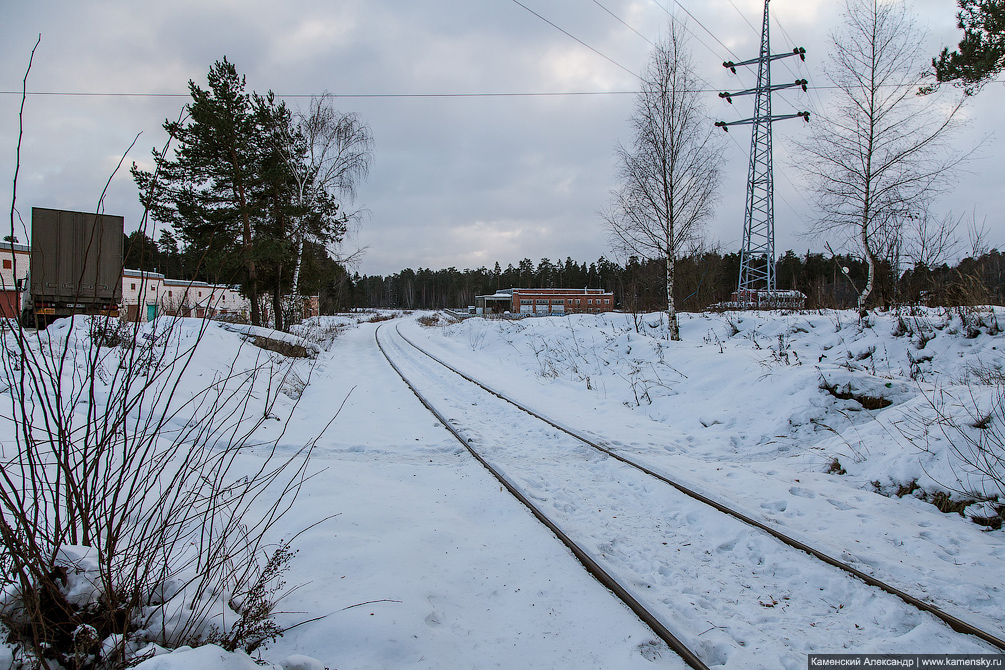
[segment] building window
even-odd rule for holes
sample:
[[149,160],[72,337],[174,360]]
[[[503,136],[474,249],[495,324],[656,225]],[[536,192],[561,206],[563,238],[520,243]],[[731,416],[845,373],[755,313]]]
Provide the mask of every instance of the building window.
[[588,304],[591,305],[593,304],[593,300],[592,299],[588,299]]
[[173,293],[170,289],[168,292],[168,296],[171,297]]
[[130,290],[136,290],[136,285],[135,283],[131,283],[130,286]]
[[532,300],[525,299],[521,299],[520,302],[521,305],[529,305],[534,304]]
[[3,262],[3,269],[11,269],[12,267],[12,261],[8,259],[4,259]]

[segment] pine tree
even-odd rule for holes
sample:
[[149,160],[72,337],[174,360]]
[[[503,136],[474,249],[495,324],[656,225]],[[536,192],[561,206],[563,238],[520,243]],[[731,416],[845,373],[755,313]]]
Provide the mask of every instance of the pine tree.
[[245,93],[245,79],[226,58],[213,64],[208,74],[208,91],[189,81],[192,100],[186,107],[187,118],[177,121],[165,121],[164,126],[175,146],[173,158],[154,152],[156,168],[153,173],[142,171],[134,164],[131,172],[139,188],[141,201],[155,220],[168,223],[179,233],[184,243],[200,251],[198,275],[211,281],[223,283],[240,282],[251,304],[252,324],[261,325],[254,223],[258,215],[260,176],[256,172],[261,138],[249,95]]
[[[296,305],[284,305],[283,297],[290,293],[292,274],[299,252],[291,242],[291,232],[295,221],[310,217],[296,197],[296,183],[293,169],[300,154],[296,153],[296,144],[289,141],[293,124],[291,111],[283,104],[276,103],[272,93],[266,96],[253,96],[254,115],[261,142],[255,167],[259,180],[260,188],[257,193],[255,262],[259,268],[260,290],[271,293],[274,327],[283,331],[287,325],[285,309],[298,310]],[[301,314],[289,314],[296,319]]]
[[938,58],[932,60],[938,82],[958,82],[969,95],[989,79],[1005,69],[1005,2],[1001,0],[958,0],[960,11],[957,15],[958,26],[965,33],[956,50],[951,52],[945,47]]
[[178,242],[174,234],[169,230],[163,230],[157,242],[157,246],[161,263],[158,270],[167,277],[174,279],[192,279],[185,270],[184,258],[179,248]]
[[124,268],[146,271],[157,271],[160,267],[160,253],[156,243],[141,230],[137,230],[124,236],[123,244],[124,254]]

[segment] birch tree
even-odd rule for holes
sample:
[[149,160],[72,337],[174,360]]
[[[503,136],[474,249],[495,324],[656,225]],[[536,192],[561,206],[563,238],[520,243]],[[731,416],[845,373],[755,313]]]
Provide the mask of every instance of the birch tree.
[[915,95],[925,78],[922,51],[924,34],[915,26],[904,3],[873,0],[846,0],[843,26],[832,35],[832,52],[824,73],[836,90],[832,103],[816,117],[810,140],[799,144],[806,159],[802,166],[808,174],[815,191],[819,215],[812,232],[822,237],[839,237],[864,260],[868,268],[866,283],[858,295],[858,310],[862,316],[875,286],[877,266],[883,261],[893,261],[901,249],[907,223],[925,216],[933,199],[949,185],[950,172],[963,158],[947,144],[960,101],[946,105],[943,97]]
[[341,113],[333,107],[331,95],[326,94],[312,99],[307,110],[296,113],[288,140],[288,153],[295,183],[295,195],[300,211],[305,213],[294,221],[292,236],[296,261],[293,269],[292,292],[298,295],[304,242],[314,242],[330,251],[343,240],[349,221],[357,215],[347,209],[355,198],[358,185],[368,176],[373,157],[373,139],[370,127],[356,113]]
[[698,239],[703,225],[712,215],[719,182],[723,148],[702,104],[704,84],[695,75],[683,30],[671,23],[668,33],[655,47],[643,75],[631,121],[633,136],[631,143],[618,149],[620,186],[612,193],[612,205],[604,215],[613,245],[619,254],[666,261],[666,292],[670,339],[679,340],[680,336],[674,297],[675,262],[689,243]]

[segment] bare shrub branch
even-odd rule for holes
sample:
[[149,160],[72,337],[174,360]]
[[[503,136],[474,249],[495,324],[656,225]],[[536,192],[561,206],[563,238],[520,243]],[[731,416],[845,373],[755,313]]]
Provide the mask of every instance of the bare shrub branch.
[[[34,331],[10,320],[0,336],[0,423],[11,437],[0,444],[0,621],[29,663],[40,668],[116,668],[129,666],[148,643],[169,646],[217,642],[229,649],[255,650],[282,631],[270,621],[285,567],[292,556],[289,540],[269,543],[308,477],[309,458],[317,439],[290,448],[282,446],[286,430],[264,443],[256,438],[257,429],[273,414],[283,383],[292,374],[309,379],[313,363],[241,344],[229,362],[207,355],[205,335],[217,326],[208,320],[162,317],[148,324],[120,322],[110,317],[76,317],[58,320],[46,330]],[[18,160],[11,211],[12,235],[14,225]]]

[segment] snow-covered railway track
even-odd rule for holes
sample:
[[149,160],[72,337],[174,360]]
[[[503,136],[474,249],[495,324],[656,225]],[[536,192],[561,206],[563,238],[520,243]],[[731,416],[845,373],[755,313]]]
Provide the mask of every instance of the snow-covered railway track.
[[[780,666],[805,664],[805,652],[869,649],[904,650],[889,643],[919,635],[929,643],[939,639],[943,650],[982,653],[1005,648],[1004,641],[751,518],[626,458],[504,396],[418,347],[395,329],[379,328],[376,342],[400,376],[461,443],[574,552],[587,569],[624,601],[693,668],[727,664],[739,668],[777,653]],[[956,635],[931,617],[967,637]]]

